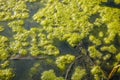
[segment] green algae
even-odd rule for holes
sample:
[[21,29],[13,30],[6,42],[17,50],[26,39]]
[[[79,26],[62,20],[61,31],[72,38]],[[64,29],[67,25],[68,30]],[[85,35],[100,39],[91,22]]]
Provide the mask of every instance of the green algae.
[[[88,56],[89,54],[90,58],[94,60],[96,66],[92,66],[91,73],[93,76],[93,80],[107,79],[103,73],[109,71],[116,65],[114,64],[119,63],[120,59],[120,50],[119,46],[120,42],[119,40],[120,36],[120,11],[119,7],[117,8],[109,6],[104,5],[103,3],[107,3],[109,1],[107,0],[54,0],[40,0],[42,1],[36,0],[17,0],[19,1],[14,0],[10,0],[6,1],[0,0],[0,20],[1,22],[5,22],[12,31],[12,37],[9,38],[5,36],[1,35],[0,36],[0,59],[2,67],[3,68],[0,72],[1,73],[0,78],[4,80],[11,80],[14,74],[11,69],[4,69],[7,65],[8,66],[6,61],[10,57],[13,56],[18,55],[25,56],[29,55],[35,57],[43,55],[47,56],[51,56],[55,58],[57,60],[53,62],[57,64],[54,64],[63,71],[67,69],[67,65],[68,65],[74,61],[75,61],[76,54],[72,53],[71,54],[67,53],[63,55],[58,47],[54,44],[55,39],[59,39],[58,40],[67,42],[72,48],[76,47],[79,43],[85,40],[87,40],[88,45],[85,47],[88,47],[80,51],[84,50],[86,53],[88,50]],[[35,2],[42,3],[44,6],[31,16],[30,11],[27,5],[27,3],[33,3]],[[46,80],[46,76],[51,75],[49,79],[50,80],[65,80],[62,78],[56,77],[54,71],[49,70],[48,73],[44,72],[43,71],[41,79]],[[35,21],[40,26],[33,26],[29,25],[30,29],[25,29],[25,25],[26,19],[31,19],[31,21]],[[0,25],[0,33],[4,31],[5,31],[4,25]],[[114,0],[115,4],[120,4],[120,0]],[[34,68],[30,69],[35,73],[31,73],[34,74],[38,72]],[[73,76],[78,76],[78,72],[74,73]],[[102,70],[102,68],[107,68],[107,70]],[[85,75],[81,75],[81,77],[88,75],[83,74]],[[2,63],[2,61],[5,61],[5,63]],[[87,55],[85,54],[83,53],[83,55]],[[75,77],[80,79],[79,77]],[[6,72],[6,74],[3,73]],[[77,67],[76,70],[78,69]]]
[[100,51],[96,50],[96,47],[94,46],[90,46],[88,49],[89,53],[91,58],[101,58],[102,57],[102,53]]
[[41,80],[65,80],[61,77],[57,77],[55,74],[54,70],[48,70],[50,71],[45,71],[42,73]]
[[57,57],[56,62],[56,64],[58,67],[59,68],[62,70],[66,70],[65,69],[67,65],[68,64],[72,63],[75,59],[75,56],[68,54],[63,56]]
[[120,4],[120,1],[119,0],[115,0],[116,5],[117,4]]
[[104,78],[105,79],[107,79],[102,69],[98,66],[94,66],[91,71],[91,72],[94,76],[94,80],[100,80]]
[[71,80],[82,80],[83,78],[86,74],[86,70],[79,67],[76,67],[75,71],[72,76]]
[[0,26],[0,32],[4,31],[4,27],[2,26]]
[[13,79],[11,78],[15,75],[13,74],[11,69],[3,69],[5,70],[0,70],[0,78],[3,80],[8,80]]
[[40,71],[37,70],[40,69],[41,65],[39,63],[35,63],[31,69],[30,70],[28,74],[29,74],[31,78]]

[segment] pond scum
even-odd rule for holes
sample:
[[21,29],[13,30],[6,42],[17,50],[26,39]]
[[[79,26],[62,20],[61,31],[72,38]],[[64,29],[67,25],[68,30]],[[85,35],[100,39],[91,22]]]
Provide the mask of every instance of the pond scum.
[[[10,61],[11,59],[15,60],[24,58],[14,58],[18,55],[22,57],[32,56],[33,59],[40,56],[47,56],[47,59],[45,61],[54,65],[64,74],[60,76],[54,69],[44,70],[38,80],[113,80],[120,80],[120,71],[119,67],[120,61],[120,5],[120,0],[82,0],[0,0],[0,80],[12,80],[16,75],[13,68],[10,67]],[[60,42],[66,42],[73,50],[79,51],[78,54],[74,53],[74,52],[62,54],[62,53],[59,47]],[[39,64],[35,64],[31,69],[30,74],[32,76],[37,73],[40,66]],[[112,69],[117,66],[118,66],[116,70],[111,73]],[[27,27],[27,22],[31,23]],[[36,6],[38,5],[38,9],[36,10]],[[32,6],[32,4],[38,4],[36,5]],[[54,58],[48,58],[52,56]]]

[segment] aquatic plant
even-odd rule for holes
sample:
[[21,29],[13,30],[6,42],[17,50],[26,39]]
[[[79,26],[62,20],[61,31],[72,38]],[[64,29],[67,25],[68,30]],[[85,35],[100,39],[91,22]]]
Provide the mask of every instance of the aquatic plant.
[[[0,66],[1,64],[0,71],[0,79],[5,80],[11,80],[14,75],[14,73],[10,67],[11,64],[9,62],[10,59],[17,59],[13,57],[20,56],[19,60],[22,57],[30,56],[34,58],[41,56],[47,57],[46,63],[50,61],[47,60],[53,61],[49,64],[54,65],[59,70],[65,74],[69,67],[69,70],[74,70],[74,73],[70,76],[72,80],[80,80],[84,77],[87,77],[88,73],[90,74],[92,80],[96,80],[107,79],[110,72],[115,66],[118,66],[120,59],[120,47],[119,49],[120,43],[120,5],[119,7],[120,1],[116,0],[110,2],[109,0],[55,0],[17,0],[19,1],[14,0],[10,0],[4,1],[5,0],[0,0]],[[41,80],[63,80],[65,76],[57,77],[57,73],[55,74],[54,70],[46,70],[42,73]],[[93,63],[92,65],[83,68],[83,66],[79,65],[79,61],[81,62],[77,57],[81,55],[84,56],[88,56]],[[31,67],[31,76],[37,73],[36,68],[40,65]],[[117,72],[119,75],[119,70],[111,76],[115,78]],[[87,60],[82,63],[91,64]],[[32,4],[38,4],[35,6],[32,6]],[[67,47],[64,47],[66,43]],[[68,48],[71,50],[69,50],[67,53]],[[77,64],[77,66],[72,66]],[[36,8],[37,5],[39,6]],[[78,74],[83,73],[80,75]]]
[[86,70],[79,67],[76,67],[75,71],[72,76],[71,80],[82,80],[83,78],[86,74]]
[[56,62],[56,63],[59,69],[60,68],[62,70],[64,70],[66,68],[67,64],[68,64],[72,63],[75,59],[75,56],[68,54],[66,55],[62,55],[64,56],[57,57]]
[[48,70],[50,71],[45,71],[42,73],[41,80],[65,80],[61,77],[57,77],[54,72],[54,70]]

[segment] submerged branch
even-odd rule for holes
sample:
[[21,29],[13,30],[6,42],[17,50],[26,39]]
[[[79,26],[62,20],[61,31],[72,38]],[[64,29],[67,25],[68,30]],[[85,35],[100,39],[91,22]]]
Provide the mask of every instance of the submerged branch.
[[82,56],[83,55],[78,55],[80,56],[77,56],[75,61],[70,64],[66,72],[65,79],[66,80],[68,80],[69,74],[71,72],[72,68],[74,65],[76,61],[77,60],[81,58]]
[[13,60],[42,60],[47,58],[44,56],[39,56],[35,57],[31,56],[24,56],[16,55],[18,56],[13,56],[8,59]]
[[116,73],[120,67],[120,63],[119,65],[115,66],[110,73],[108,77],[108,80],[111,80]]

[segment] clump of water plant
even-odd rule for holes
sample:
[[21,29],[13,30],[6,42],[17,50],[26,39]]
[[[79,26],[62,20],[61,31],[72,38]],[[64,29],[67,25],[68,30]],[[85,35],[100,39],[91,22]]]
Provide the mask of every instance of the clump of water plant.
[[[9,80],[13,78],[15,74],[14,73],[14,69],[10,68],[11,63],[9,62],[10,60],[33,59],[39,59],[44,61],[50,65],[57,67],[52,69],[46,70],[41,72],[41,80],[61,80],[68,79],[76,80],[89,79],[93,80],[110,79],[116,79],[120,73],[119,67],[120,63],[120,47],[119,49],[120,43],[120,6],[119,8],[120,1],[118,0],[111,1],[107,0],[39,0],[17,0],[19,1],[13,0],[7,0],[9,1],[0,0],[0,57],[0,67],[1,73],[0,78],[4,80]],[[36,67],[40,67],[38,63],[38,65],[32,67],[30,73],[31,77],[40,71],[36,71]],[[56,73],[56,71],[60,71],[62,73]],[[33,4],[39,7],[32,6]],[[61,77],[56,77],[59,75]]]

